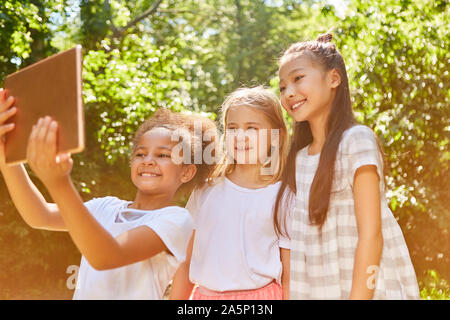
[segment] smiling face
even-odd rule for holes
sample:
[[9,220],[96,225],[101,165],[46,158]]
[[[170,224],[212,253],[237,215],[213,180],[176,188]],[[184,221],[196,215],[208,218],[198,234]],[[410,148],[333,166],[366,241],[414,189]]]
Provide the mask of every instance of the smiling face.
[[191,171],[187,169],[188,165],[182,164],[175,164],[172,159],[172,149],[179,142],[171,140],[172,131],[165,128],[157,127],[148,131],[141,136],[134,150],[131,162],[131,177],[133,184],[137,187],[138,191],[147,194],[164,193],[173,195],[182,184],[188,182],[193,176]]
[[237,164],[255,164],[264,162],[270,148],[271,142],[270,132],[272,128],[272,124],[263,112],[249,106],[232,106],[228,108],[225,121],[226,125],[226,146],[228,154],[234,158]]
[[291,117],[298,121],[313,121],[318,117],[328,116],[335,94],[336,88],[340,83],[340,76],[336,70],[325,71],[307,55],[304,53],[300,55],[288,57],[282,60],[279,71],[280,84],[279,84],[281,103]]

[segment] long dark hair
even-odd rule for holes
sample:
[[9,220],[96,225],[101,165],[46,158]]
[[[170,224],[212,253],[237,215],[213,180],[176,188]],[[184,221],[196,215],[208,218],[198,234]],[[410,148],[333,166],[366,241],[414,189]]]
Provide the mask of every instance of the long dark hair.
[[[352,110],[347,74],[343,57],[332,42],[332,35],[328,33],[318,37],[317,41],[310,41],[294,43],[285,51],[280,60],[280,66],[287,57],[301,56],[305,54],[327,71],[334,69],[338,72],[341,78],[341,82],[337,89],[327,121],[325,142],[321,151],[318,168],[311,186],[309,200],[309,220],[312,225],[317,225],[321,229],[326,219],[334,174],[336,155],[343,132],[357,123]],[[285,200],[286,187],[290,190],[290,198],[296,194],[295,163],[297,152],[311,143],[313,138],[309,123],[306,121],[294,123],[292,142],[282,177],[282,183],[276,199],[274,213],[274,222],[277,234],[287,234],[280,226],[280,215],[281,207]]]

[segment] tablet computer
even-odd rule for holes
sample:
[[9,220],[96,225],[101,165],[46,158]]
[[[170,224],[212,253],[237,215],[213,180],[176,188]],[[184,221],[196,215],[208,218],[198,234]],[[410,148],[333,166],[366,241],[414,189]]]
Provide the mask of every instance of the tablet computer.
[[16,114],[6,121],[15,123],[15,129],[5,135],[5,159],[7,164],[14,164],[26,162],[26,154],[28,139],[33,125],[37,123],[38,119],[48,115],[58,122],[58,152],[67,152],[76,153],[84,150],[84,114],[82,98],[82,64],[81,45],[51,56],[10,75],[5,78],[4,84],[7,94],[15,97]]

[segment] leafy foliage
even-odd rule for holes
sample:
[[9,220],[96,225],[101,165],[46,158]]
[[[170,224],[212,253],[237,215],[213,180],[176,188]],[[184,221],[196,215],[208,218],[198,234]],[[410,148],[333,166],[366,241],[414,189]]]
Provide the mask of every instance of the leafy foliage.
[[423,288],[420,293],[422,299],[431,300],[450,300],[450,288],[445,279],[441,279],[437,272],[432,269],[427,271],[427,275],[421,280],[421,287]]
[[[335,40],[346,61],[355,111],[359,121],[372,127],[380,138],[386,153],[389,194],[392,208],[404,232],[425,299],[448,298],[450,237],[448,232],[450,219],[446,206],[449,202],[449,80],[448,67],[449,62],[448,2],[443,0],[396,1],[392,0],[374,1],[350,0],[345,15],[338,15],[336,8],[324,1],[187,0],[182,2],[173,0],[67,0],[25,1],[3,0],[0,9],[0,81],[8,74],[45,57],[79,43],[83,45],[83,69],[86,130],[86,151],[74,156],[73,180],[85,200],[96,196],[113,195],[126,199],[133,199],[135,190],[129,178],[128,159],[129,141],[138,125],[158,108],[164,107],[181,112],[201,112],[214,119],[225,96],[239,86],[261,84],[277,87],[277,59],[291,42],[314,39],[334,26]],[[80,256],[67,234],[34,230],[25,225],[14,208],[2,181],[0,191],[3,200],[0,204],[0,242],[4,244],[1,253],[0,298],[71,298],[72,292],[66,288],[67,266],[78,264]]]
[[3,0],[0,9],[0,29],[1,27],[0,40],[2,44],[0,51],[0,78],[2,79],[8,74],[18,70],[23,63],[28,64],[56,52],[56,49],[49,45],[49,40],[53,34],[49,24],[52,15],[61,11],[65,0],[59,0],[36,1],[28,0],[21,1],[13,0]]
[[353,1],[349,9],[351,13],[337,27],[338,45],[346,59],[355,107],[359,121],[373,127],[380,138],[384,147],[388,165],[387,175],[391,205],[403,228],[418,276],[425,275],[428,269],[435,268],[448,279],[450,275],[449,264],[450,240],[449,231],[450,223],[449,202],[449,165],[450,155],[448,147],[450,139],[449,128],[450,121],[449,90],[450,77],[448,67],[450,63],[448,21],[449,8],[447,1]]

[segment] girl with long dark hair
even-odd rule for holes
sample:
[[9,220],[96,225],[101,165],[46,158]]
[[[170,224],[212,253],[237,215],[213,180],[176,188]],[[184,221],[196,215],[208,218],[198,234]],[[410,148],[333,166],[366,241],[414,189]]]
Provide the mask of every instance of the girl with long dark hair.
[[417,299],[419,295],[416,277],[401,230],[388,206],[386,198],[383,170],[383,155],[376,136],[370,128],[358,124],[353,116],[347,75],[343,58],[332,42],[332,34],[325,34],[316,40],[292,44],[281,57],[279,70],[280,84],[279,88],[282,105],[295,121],[292,142],[276,203],[274,221],[278,232],[284,232],[279,223],[280,209],[285,201],[285,191],[289,190],[296,194],[296,203],[292,221],[290,261],[290,299]]

